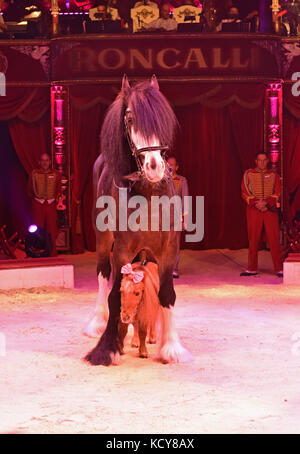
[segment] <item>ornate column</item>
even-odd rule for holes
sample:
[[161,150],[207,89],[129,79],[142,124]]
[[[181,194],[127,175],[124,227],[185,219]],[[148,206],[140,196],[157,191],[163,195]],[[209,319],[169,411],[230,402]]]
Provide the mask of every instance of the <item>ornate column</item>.
[[63,86],[52,83],[51,88],[51,127],[52,149],[52,160],[54,169],[58,170],[61,175],[62,189],[62,194],[57,204],[59,233],[58,232],[57,246],[58,250],[69,250],[70,246],[70,233],[69,235],[70,227],[70,164],[69,149],[67,145],[68,105],[68,97],[67,91]]
[[275,33],[279,33],[279,25],[278,14],[281,9],[281,7],[279,3],[279,0],[272,0],[272,6],[271,4],[272,14],[272,21],[273,19]]
[[266,87],[265,110],[265,150],[269,155],[272,169],[276,171],[280,174],[282,171],[282,82],[272,82]]
[[57,35],[59,32],[59,11],[58,0],[51,0],[51,5],[52,23],[52,33],[53,35]]
[[271,168],[281,176],[282,183],[281,194],[281,199],[277,206],[280,217],[281,235],[281,244],[286,245],[286,236],[285,232],[286,228],[284,220],[285,199],[285,195],[283,175],[283,140],[282,117],[282,94],[283,90],[282,81],[267,83],[265,99],[265,125],[264,150],[268,153],[270,161]]

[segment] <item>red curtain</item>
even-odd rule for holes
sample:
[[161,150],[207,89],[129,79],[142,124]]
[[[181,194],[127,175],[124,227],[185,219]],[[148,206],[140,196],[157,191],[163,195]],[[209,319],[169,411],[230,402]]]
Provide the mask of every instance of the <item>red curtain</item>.
[[175,109],[180,125],[180,132],[176,147],[175,153],[180,165],[179,173],[187,177],[191,196],[204,195],[204,240],[200,243],[183,243],[184,247],[195,249],[222,248],[238,249],[247,246],[247,233],[245,215],[245,207],[240,195],[240,188],[243,172],[254,165],[254,158],[257,151],[263,147],[263,111],[264,89],[263,85],[255,84],[239,84],[235,86],[224,84],[222,85],[190,86],[187,93],[182,92],[176,93],[176,87],[172,93],[167,89],[169,96],[175,105]]
[[24,121],[19,118],[14,118],[8,122],[11,136],[14,146],[21,163],[28,174],[35,168],[38,166],[39,156],[43,153],[47,153],[51,155],[51,131],[50,133],[51,126],[50,111],[48,111],[43,117],[33,123],[29,123]]
[[6,96],[0,98],[0,120],[8,121],[11,136],[17,154],[25,170],[28,174],[37,164],[39,155],[43,152],[50,152],[50,146],[51,142],[50,137],[50,113],[49,108],[50,104],[49,87],[8,87]]
[[297,212],[300,212],[300,118],[297,118],[286,109],[284,112],[284,118],[283,122],[284,126],[284,179],[285,183],[284,188],[284,207],[285,217],[290,225]]
[[32,123],[39,120],[47,111],[50,105],[49,88],[47,87],[7,87],[7,91],[6,96],[0,98],[0,121],[7,121],[17,117],[28,123]]
[[204,196],[204,240],[200,243],[185,243],[185,247],[195,249],[222,248],[238,249],[247,246],[247,234],[244,207],[240,194],[240,188],[243,171],[252,166],[256,150],[261,147],[263,138],[263,108],[248,111],[235,103],[221,109],[214,109],[198,104],[193,106],[184,107],[176,110],[181,129],[175,152],[180,166],[179,173],[187,177],[189,185],[190,194],[194,196],[199,195]]
[[99,134],[101,124],[106,107],[96,99],[97,91],[94,86],[76,87],[71,89],[70,102],[71,106],[70,125],[71,154],[72,168],[72,189],[71,212],[72,238],[72,253],[78,253],[83,252],[85,248],[89,250],[95,250],[95,238],[93,220],[93,186],[92,175],[93,165],[99,153]]
[[300,98],[293,95],[290,84],[289,85],[284,86],[284,112],[283,121],[284,135],[283,139],[284,147],[284,161],[283,165],[284,179],[284,209],[285,219],[290,225],[297,212],[300,214]]
[[[19,159],[14,162],[14,174],[9,176],[14,180],[15,193],[11,191],[5,195],[10,199],[6,201],[5,207],[0,214],[3,224],[9,222],[9,219],[19,219],[18,224],[11,223],[20,233],[24,233],[26,226],[30,220],[30,204],[28,199],[26,199],[27,189],[27,180],[26,176],[38,165],[38,158],[41,153],[46,152],[50,153],[51,149],[50,130],[51,126],[49,104],[50,106],[49,87],[8,87],[7,92],[5,97],[0,97],[0,121],[6,121],[8,126],[13,146]],[[19,196],[19,203],[15,202]]]

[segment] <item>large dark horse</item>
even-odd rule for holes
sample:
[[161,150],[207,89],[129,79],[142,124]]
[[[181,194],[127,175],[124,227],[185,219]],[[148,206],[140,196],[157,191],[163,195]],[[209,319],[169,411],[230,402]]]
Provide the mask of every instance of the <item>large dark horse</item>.
[[[108,296],[109,315],[106,328],[96,347],[86,356],[86,360],[95,365],[107,365],[118,362],[119,350],[118,326],[120,318],[120,298],[121,268],[135,259],[142,249],[147,252],[147,256],[157,263],[160,281],[159,298],[161,309],[161,341],[159,355],[163,362],[181,362],[190,360],[191,356],[181,345],[174,325],[173,308],[176,297],[173,285],[172,271],[179,246],[179,232],[174,230],[174,215],[171,220],[169,229],[163,229],[160,215],[158,230],[151,230],[150,219],[147,228],[134,231],[120,226],[119,207],[122,211],[127,209],[120,200],[120,188],[127,188],[128,196],[128,206],[134,196],[143,196],[150,205],[153,196],[166,196],[170,199],[175,193],[175,188],[164,158],[164,153],[173,143],[177,121],[173,111],[165,97],[161,94],[155,75],[150,82],[139,82],[131,88],[126,76],[124,76],[121,91],[107,112],[101,131],[101,153],[94,166],[94,175],[96,199],[102,196],[111,196],[116,202],[116,229],[110,228],[105,231],[96,230],[98,264],[97,269],[99,285],[99,291],[94,316],[84,332],[91,336],[99,336],[104,322],[106,323],[105,308]],[[95,220],[104,207],[97,202]],[[108,283],[112,273],[112,288],[109,294]],[[128,207],[128,216],[134,211]],[[149,220],[151,215],[149,207]]]

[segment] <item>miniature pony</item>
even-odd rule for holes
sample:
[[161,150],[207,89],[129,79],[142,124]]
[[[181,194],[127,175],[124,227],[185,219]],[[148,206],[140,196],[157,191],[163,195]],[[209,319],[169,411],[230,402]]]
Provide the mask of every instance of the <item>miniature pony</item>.
[[135,333],[132,345],[136,345],[136,332],[138,332],[139,342],[139,356],[142,358],[148,358],[148,352],[145,344],[147,333],[149,333],[149,343],[155,343],[155,328],[159,311],[159,297],[158,299],[159,283],[158,268],[156,264],[152,262],[137,262],[132,264],[128,264],[122,267],[121,272],[123,275],[120,288],[121,294],[121,319],[119,323],[119,334],[120,350],[123,355],[124,351],[124,339],[127,333],[129,323],[133,323]]

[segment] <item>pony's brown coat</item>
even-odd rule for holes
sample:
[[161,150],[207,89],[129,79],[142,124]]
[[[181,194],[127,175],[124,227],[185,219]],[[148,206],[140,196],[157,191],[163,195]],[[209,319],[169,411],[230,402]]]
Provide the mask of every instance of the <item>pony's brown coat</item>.
[[[159,297],[158,299],[159,283],[158,268],[156,264],[152,262],[148,262],[145,266],[138,262],[137,262],[132,264],[133,271],[144,271],[144,277],[142,281],[136,284],[134,283],[131,275],[127,274],[123,275],[121,286],[121,312],[131,313],[130,316],[135,314],[135,318],[131,321],[137,325],[140,341],[140,356],[145,357],[149,356],[145,345],[145,338],[148,331],[150,335],[150,341],[154,334],[159,311]],[[128,324],[120,322],[120,330],[119,330],[121,349],[123,349],[124,338],[127,332]],[[137,288],[142,292],[142,296],[138,299],[133,296]],[[126,303],[129,299],[131,303],[134,297],[134,305],[130,303],[130,307],[125,307]]]

